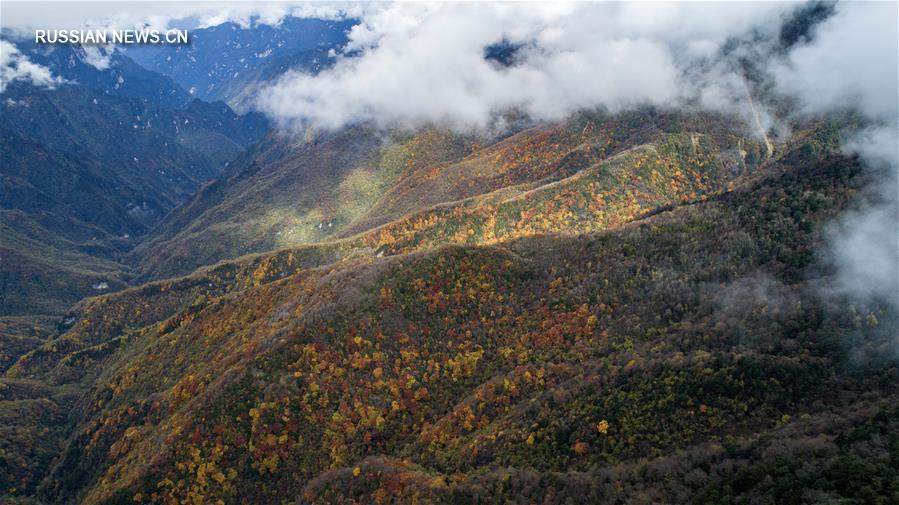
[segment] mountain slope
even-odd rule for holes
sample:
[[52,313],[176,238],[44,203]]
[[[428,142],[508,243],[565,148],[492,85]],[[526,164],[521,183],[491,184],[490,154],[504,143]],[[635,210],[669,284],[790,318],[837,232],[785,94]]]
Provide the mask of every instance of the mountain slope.
[[[460,241],[447,235],[457,211],[474,218],[479,233],[487,219],[507,219],[484,207],[490,198],[506,198],[569,177],[632,147],[657,143],[670,147],[669,136],[694,131],[710,132],[689,138],[694,151],[701,143],[706,162],[731,157],[731,164],[713,177],[720,182],[760,162],[765,154],[760,144],[737,133],[740,127],[732,118],[657,112],[649,109],[612,115],[602,113],[580,114],[560,123],[531,127],[507,138],[489,139],[429,130],[409,133],[380,133],[363,125],[303,141],[272,136],[235,164],[228,176],[204,189],[189,202],[171,214],[131,256],[131,262],[139,266],[145,279],[183,274],[206,264],[240,255],[361,234],[392,221],[388,231],[417,227],[434,220],[445,233],[435,243]],[[687,173],[695,162],[674,151],[670,163],[680,164],[693,192],[692,197],[721,186],[703,188],[692,184],[699,172]],[[580,225],[597,217],[593,208],[569,229],[587,231]],[[463,202],[464,211],[455,202],[496,191],[500,193],[478,202]],[[670,197],[643,201],[649,208],[672,201]],[[670,183],[668,169],[653,183],[660,187]],[[580,182],[569,181],[568,188],[596,180],[595,175]],[[390,237],[364,244],[378,248]],[[512,203],[498,210],[511,212]],[[637,214],[632,211],[621,223]],[[576,191],[594,191],[586,186]],[[485,235],[483,242],[496,240]],[[405,226],[398,220],[407,217]]]
[[[818,295],[831,274],[812,252],[827,222],[847,206],[865,178],[854,161],[820,151],[820,136],[794,145],[766,167],[767,176],[746,179],[732,190],[607,232],[581,235],[528,237],[490,247],[455,246],[382,258],[361,254],[318,268],[313,246],[219,265],[183,279],[160,282],[87,301],[76,309],[72,328],[8,370],[6,382],[46,376],[58,387],[87,386],[64,453],[41,487],[40,496],[50,503],[166,503],[184,500],[277,503],[284,499],[325,503],[427,501],[641,501],[715,503],[721,492],[779,500],[787,493],[857,501],[860,484],[877,496],[889,496],[896,468],[890,445],[876,441],[897,428],[896,364],[877,351],[889,342],[894,317],[885,301],[860,304]],[[763,480],[776,467],[800,479]],[[864,456],[869,471],[845,475]],[[776,441],[787,434],[797,442],[785,448]]]
[[711,137],[694,133],[661,135],[653,142],[636,146],[587,167],[564,179],[546,179],[531,183],[512,186],[457,202],[441,204],[379,227],[358,237],[365,246],[390,254],[431,247],[444,243],[485,244],[545,233],[582,233],[618,227],[642,216],[679,203],[703,198],[727,188],[740,176],[753,173],[758,167],[757,162],[747,158],[742,147],[759,150],[761,143],[735,136]]
[[[0,104],[3,114],[0,124],[5,129],[33,139],[54,149],[75,157],[80,162],[105,163],[109,171],[134,185],[145,185],[152,190],[159,202],[153,211],[159,213],[164,205],[170,208],[174,202],[184,200],[204,181],[223,171],[227,163],[255,139],[261,137],[267,127],[263,119],[257,116],[239,116],[216,105],[192,105],[182,110],[166,109],[144,100],[128,100],[96,93],[90,89],[74,85],[64,85],[52,90],[44,90],[25,85],[8,87]],[[215,153],[211,156],[206,142],[198,142],[192,135],[202,133],[213,136],[218,145]]]
[[84,86],[65,84],[51,90],[13,83],[0,98],[0,247],[4,252],[0,266],[5,281],[0,289],[0,315],[27,314],[60,314],[70,304],[101,289],[119,289],[125,284],[128,268],[116,260],[169,211],[193,193],[205,181],[223,171],[229,162],[264,133],[268,124],[259,116],[238,116],[223,104],[190,103],[182,110],[167,109],[144,98],[128,99],[106,94]]
[[174,211],[132,254],[132,262],[142,262],[144,275],[157,278],[187,273],[203,265],[253,252],[267,251],[285,246],[316,242],[332,236],[371,207],[377,199],[406,169],[417,169],[459,158],[471,150],[470,142],[461,137],[430,131],[398,135],[385,134],[373,128],[357,126],[310,141],[271,134],[235,164],[226,176],[205,187],[187,203]]
[[[645,108],[612,115],[601,111],[577,114],[561,122],[529,128],[510,137],[485,146],[457,163],[430,167],[426,170],[409,171],[391,188],[364,217],[353,223],[344,234],[359,232],[440,203],[459,200],[520,184],[558,180],[572,175],[606,158],[638,145],[651,143],[670,133],[695,132],[739,136],[739,127],[732,118],[703,114],[689,114]],[[756,148],[750,163],[759,162],[760,156]]]
[[146,69],[118,51],[109,52],[101,46],[85,46],[61,44],[49,45],[37,45],[34,40],[12,38],[11,42],[33,62],[52,70],[53,74],[69,82],[101,94],[130,99],[139,99],[146,100],[165,108],[176,109],[185,107],[192,99],[186,91],[168,76]]
[[288,16],[276,26],[263,24],[246,27],[230,22],[191,31],[191,44],[186,46],[155,48],[129,48],[127,54],[147,68],[172,77],[193,96],[209,101],[225,101],[234,107],[242,104],[247,91],[257,84],[272,81],[290,68],[314,73],[328,66],[334,59],[328,54],[331,49],[339,50],[347,41],[346,32],[358,22],[351,20],[331,20],[296,18]]

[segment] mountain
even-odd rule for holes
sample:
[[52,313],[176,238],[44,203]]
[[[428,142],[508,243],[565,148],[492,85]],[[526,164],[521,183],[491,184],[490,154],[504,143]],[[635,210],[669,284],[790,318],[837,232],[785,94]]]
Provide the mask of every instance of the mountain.
[[50,45],[39,45],[30,39],[15,38],[11,40],[22,53],[31,61],[52,70],[55,75],[83,87],[103,94],[126,98],[147,100],[162,107],[175,109],[184,107],[192,100],[191,96],[171,78],[160,73],[146,69],[119,51],[109,51],[101,46],[87,46],[56,44]]
[[[68,322],[60,315],[81,298],[125,288],[133,274],[119,260],[164,215],[194,192],[203,182],[224,170],[229,161],[260,138],[268,128],[267,120],[255,114],[239,116],[223,103],[207,103],[192,99],[171,80],[144,69],[124,57],[114,56],[106,70],[86,64],[78,48],[56,47],[39,55],[29,51],[29,59],[46,65],[66,82],[51,90],[12,82],[0,96],[0,370],[7,370],[19,357],[37,348]],[[0,386],[0,445],[3,462],[0,479],[9,484],[4,494],[32,488],[36,483],[10,477],[21,468],[48,465],[59,452],[58,436],[65,432],[69,412],[76,404],[76,392],[49,390],[39,383],[10,381]],[[29,395],[49,393],[52,399],[31,401]]]
[[[106,178],[88,163],[79,163],[60,152],[0,128],[0,163],[4,167],[0,175],[0,272],[3,280],[0,290],[0,315],[42,314],[60,314],[74,301],[97,292],[94,288],[113,289],[124,287],[123,266],[114,261],[115,256],[127,249],[128,238],[125,230],[138,227],[141,207],[137,207],[134,219],[129,214],[129,209],[112,199],[115,181]],[[122,190],[120,197],[125,198],[132,196]]]
[[[899,414],[895,364],[886,354],[896,322],[887,300],[855,301],[820,290],[833,282],[834,269],[814,251],[832,220],[849,207],[872,175],[843,155],[832,123],[796,125],[793,137],[768,152],[709,116],[635,123],[651,127],[569,173],[553,162],[556,179],[519,182],[506,198],[488,189],[446,206],[450,217],[491,214],[508,236],[487,245],[469,244],[472,234],[445,216],[427,220],[428,226],[455,230],[441,246],[413,240],[402,250],[375,249],[363,243],[367,233],[223,262],[191,274],[81,301],[69,311],[57,333],[6,370],[1,406],[6,426],[2,487],[50,503],[392,503],[571,503],[591,502],[651,503],[794,502],[873,502],[896,491]],[[614,221],[572,235],[515,226],[527,209],[489,210],[528,193],[535,216],[573,224],[578,218],[551,212],[562,200],[573,210],[588,187]],[[434,165],[438,171],[463,162],[491,145]],[[502,153],[516,152],[508,138],[495,143]],[[522,132],[521,147],[537,134]],[[569,132],[577,121],[554,127]],[[306,145],[307,160],[318,151]],[[391,228],[393,220],[369,233]]]
[[279,25],[257,24],[245,26],[230,22],[190,31],[191,44],[182,46],[133,48],[127,50],[128,55],[146,68],[171,77],[193,96],[208,101],[224,101],[235,107],[247,100],[247,92],[258,83],[270,82],[290,68],[315,73],[333,63],[333,56],[328,52],[341,49],[348,41],[346,33],[359,21],[311,19],[288,16]]
[[[763,160],[765,146],[741,135],[732,118],[660,112],[650,109],[613,115],[604,112],[584,113],[560,123],[536,125],[504,138],[488,139],[441,131],[383,134],[370,127],[358,126],[304,140],[271,135],[233,165],[228,175],[209,185],[167,217],[128,257],[146,279],[185,274],[203,265],[249,253],[360,235],[374,229],[380,237],[368,233],[365,246],[400,249],[402,240],[428,240],[431,245],[460,241],[451,237],[463,227],[470,243],[485,243],[564,226],[552,213],[568,213],[574,200],[580,200],[563,229],[574,232],[604,229],[662,205],[721,189],[726,182]],[[644,170],[638,175],[618,171],[609,163],[617,153],[628,164],[639,158]],[[709,165],[698,172],[673,171],[670,167],[702,162]],[[597,192],[601,187],[616,199],[607,203]],[[541,216],[545,224],[530,218],[523,215]]]
[[[881,106],[883,85],[854,88],[840,60],[865,55],[851,74],[877,59],[865,38],[845,45],[881,14],[872,7],[818,2],[725,11],[714,23],[689,23],[699,11],[532,9],[505,6],[360,8],[365,21],[286,18],[277,25],[228,23],[192,31],[192,45],[118,48],[38,45],[16,40],[22,52],[0,61],[0,502],[14,505],[174,504],[899,504],[899,346],[898,282],[890,283],[896,197],[884,155],[896,134]],[[292,69],[316,74],[344,57],[361,58],[335,73],[350,102],[344,113],[373,119],[326,130],[271,130],[266,117],[248,111],[258,90]],[[414,116],[382,124],[376,103],[396,105],[397,119],[409,116],[391,94],[411,78],[449,115]],[[492,113],[491,130],[457,130],[440,127],[476,111]],[[420,117],[446,117],[447,122],[420,126]],[[864,269],[847,268],[847,257],[867,262]]]
[[[76,48],[49,50],[42,61],[57,75],[64,75],[67,82],[49,90],[22,83],[11,83],[0,97],[0,255],[0,274],[5,279],[0,290],[0,315],[59,314],[80,298],[109,289],[124,288],[130,268],[118,262],[122,255],[168,212],[193,194],[203,183],[224,171],[229,162],[263,135],[269,124],[260,114],[237,115],[223,103],[210,104],[192,100],[175,107],[167,90],[181,90],[174,83],[119,56],[111,62],[111,70],[100,70],[76,58]],[[118,74],[145,85],[106,90],[104,80]]]
[[[125,200],[129,195],[124,188],[129,185],[143,187],[143,194],[147,199],[147,212],[159,218],[177,202],[189,196],[200,183],[220,173],[229,161],[245,148],[240,142],[247,142],[248,138],[232,133],[248,126],[258,134],[265,131],[264,121],[255,125],[231,112],[224,115],[216,108],[193,107],[182,110],[166,109],[141,100],[126,100],[97,94],[78,86],[65,86],[52,90],[40,90],[27,85],[10,87],[4,95],[3,114],[0,124],[4,129],[15,132],[47,147],[68,154],[77,161],[103,165],[118,178],[123,193],[109,196]],[[9,166],[21,176],[31,176],[35,184],[56,182],[51,180],[41,180],[35,171],[22,166]],[[209,134],[218,144],[218,149],[209,150]],[[60,198],[59,191],[46,192],[50,198]],[[121,233],[139,230],[122,228]],[[232,124],[238,121],[242,123],[236,129]],[[139,200],[132,205],[144,206]],[[115,213],[103,213],[110,218]]]
[[464,138],[427,130],[410,136],[385,134],[372,127],[358,126],[309,141],[271,134],[233,164],[227,175],[206,186],[189,201],[168,215],[129,257],[129,262],[142,267],[146,277],[161,277],[187,273],[203,265],[249,253],[326,239],[363,213],[407,170],[424,169],[431,165],[458,159],[470,150]]

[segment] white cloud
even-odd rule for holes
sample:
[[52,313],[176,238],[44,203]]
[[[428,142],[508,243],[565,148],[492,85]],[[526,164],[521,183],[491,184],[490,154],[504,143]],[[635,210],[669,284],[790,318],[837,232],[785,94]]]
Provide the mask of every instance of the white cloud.
[[[578,109],[604,105],[614,109],[644,103],[676,106],[686,93],[696,91],[684,79],[684,54],[707,55],[733,35],[755,26],[769,26],[793,6],[764,2],[748,5],[675,3],[595,3],[393,4],[367,13],[362,24],[351,30],[348,50],[362,51],[362,56],[341,58],[333,69],[314,76],[298,73],[289,74],[259,94],[258,107],[285,124],[302,123],[333,129],[349,122],[370,120],[385,124],[443,123],[459,127],[484,127],[498,111],[521,109],[536,118],[556,119]],[[503,40],[524,45],[519,64],[505,68],[484,59],[484,48]]]
[[851,2],[837,5],[835,15],[822,23],[817,29],[813,43],[794,49],[785,62],[775,69],[776,82],[781,91],[799,98],[807,112],[813,113],[856,106],[869,117],[895,122],[897,111],[897,74],[899,37],[897,33],[897,2]]
[[104,46],[86,45],[81,47],[83,54],[83,60],[88,64],[99,70],[105,70],[109,68],[111,64],[111,58],[115,48],[114,46]]
[[888,204],[882,204],[847,213],[830,229],[833,236],[831,248],[834,260],[838,269],[836,291],[845,294],[868,301],[875,297],[881,297],[899,308],[899,234],[897,208],[894,201]]
[[856,203],[857,208],[845,214],[830,227],[829,234],[829,251],[837,268],[836,292],[866,301],[877,297],[886,300],[899,310],[899,128],[893,123],[866,128],[848,140],[844,148],[851,154],[857,154],[868,169],[880,175],[876,184],[867,187]]
[[33,63],[11,43],[0,39],[0,93],[4,93],[8,85],[14,81],[27,81],[36,86],[52,87],[63,82],[61,78],[54,77],[46,67]]
[[871,166],[879,168],[896,168],[899,164],[899,133],[895,122],[888,122],[882,125],[870,127],[851,137],[845,143],[845,150],[851,154],[857,154],[867,163]]

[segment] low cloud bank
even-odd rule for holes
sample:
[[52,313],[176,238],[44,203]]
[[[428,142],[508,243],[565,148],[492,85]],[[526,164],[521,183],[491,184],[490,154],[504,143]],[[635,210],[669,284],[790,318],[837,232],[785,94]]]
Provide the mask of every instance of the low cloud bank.
[[895,122],[897,113],[897,55],[899,40],[897,33],[897,3],[858,2],[837,4],[834,14],[815,28],[813,42],[794,47],[775,67],[774,74],[779,91],[799,99],[803,111],[813,114],[833,110],[855,108],[869,117],[882,121]]
[[[349,46],[332,69],[314,76],[291,72],[260,93],[258,107],[285,125],[309,125],[330,130],[351,122],[372,121],[387,126],[416,126],[433,122],[457,128],[484,128],[500,113],[510,110],[522,111],[536,119],[558,119],[580,109],[602,106],[617,109],[648,103],[666,106],[680,105],[706,96],[720,106],[747,99],[742,79],[734,70],[712,64],[722,46],[735,36],[743,35],[752,30],[776,30],[780,21],[795,5],[763,2],[751,5],[674,3],[670,4],[608,3],[544,4],[396,4],[367,14],[351,32]],[[518,47],[509,66],[485,58],[485,49],[500,42]],[[704,66],[700,76],[686,71]]]

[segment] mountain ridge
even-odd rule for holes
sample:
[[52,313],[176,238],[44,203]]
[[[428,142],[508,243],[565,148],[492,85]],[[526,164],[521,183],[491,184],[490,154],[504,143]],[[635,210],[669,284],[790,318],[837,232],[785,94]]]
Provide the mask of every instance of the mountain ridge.
[[[632,146],[694,128],[731,136],[741,127],[728,125],[729,118],[641,110],[614,115],[600,113],[576,115],[561,122],[529,128],[493,140],[426,129],[414,134],[399,134],[383,148],[373,139],[379,135],[363,125],[325,135],[322,139],[304,140],[295,137],[271,138],[260,144],[251,156],[242,158],[225,180],[221,180],[199,192],[190,203],[177,210],[132,253],[130,261],[142,270],[142,279],[183,274],[199,266],[246,253],[361,234],[380,225],[410,219],[434,205],[441,205],[505,188],[507,192],[517,184],[571,176],[610,155]],[[356,159],[345,159],[336,171],[329,152],[351,141]],[[744,140],[749,165],[761,162],[763,150],[755,140]],[[332,174],[322,182],[309,183],[308,174]],[[345,156],[349,149],[336,149]],[[743,149],[734,142],[732,150]]]
[[[377,259],[372,255],[308,269],[289,257],[302,249],[248,258],[178,280],[190,289],[172,297],[174,315],[122,333],[76,360],[63,359],[54,375],[60,383],[89,380],[64,370],[116,370],[95,385],[90,406],[80,414],[100,419],[84,424],[55,471],[57,475],[86,475],[93,463],[111,457],[106,476],[80,479],[89,486],[84,503],[109,503],[136,498],[161,502],[181,496],[232,497],[239,489],[263,501],[286,492],[312,502],[409,500],[427,490],[433,500],[489,495],[475,487],[486,485],[499,470],[488,463],[561,471],[555,492],[567,495],[577,488],[577,473],[594,467],[577,461],[633,461],[633,464],[665,465],[664,458],[642,463],[633,459],[643,445],[657,452],[673,446],[694,455],[699,462],[703,445],[691,445],[691,429],[704,433],[744,410],[757,410],[731,434],[740,448],[749,445],[756,431],[769,438],[782,429],[802,430],[814,418],[824,422],[837,405],[812,407],[812,399],[824,397],[815,380],[837,373],[827,387],[849,393],[857,388],[876,387],[877,366],[857,378],[839,372],[846,350],[835,345],[833,332],[849,324],[837,306],[800,288],[811,259],[807,236],[848,202],[859,173],[851,159],[821,153],[813,155],[801,144],[784,153],[779,169],[727,191],[603,233],[522,237],[498,246],[447,246]],[[648,411],[633,411],[656,394],[658,384],[686,384],[711,397],[660,405],[679,421],[663,430]],[[804,320],[799,311],[758,312],[766,300],[753,300],[753,284],[769,283],[785,297],[813,303],[826,313],[824,323]],[[541,416],[525,398],[546,404],[555,389],[587,388],[607,410],[586,416],[578,410],[584,403],[553,403],[556,421]],[[652,493],[670,493],[685,486],[709,498],[736,474],[721,468],[709,486],[660,482]],[[688,293],[727,286],[722,294],[746,301],[748,308],[723,308]],[[890,423],[891,396],[856,411],[861,422]],[[241,282],[222,278],[221,286],[243,286],[243,291],[202,294],[209,283],[202,275],[243,271]],[[516,484],[502,491],[545,500],[545,486],[526,487],[527,469],[512,471]],[[41,496],[70,496],[80,487],[71,477],[48,480]],[[783,342],[742,340],[725,327],[762,337],[769,331],[785,332]],[[313,423],[297,432],[272,412],[288,411]],[[96,316],[108,317],[110,306],[93,309],[76,321],[75,335],[94,326],[84,324]],[[306,383],[296,402],[284,403],[280,389],[293,387],[286,377]],[[554,443],[552,422],[575,422],[574,434]],[[805,230],[787,243],[771,241],[771,229]],[[674,272],[692,271],[686,285],[658,271],[662,259]],[[366,404],[356,406],[342,396],[373,387]],[[169,297],[171,280],[138,289]],[[400,437],[409,448],[389,457],[390,437]],[[98,483],[117,474],[126,488],[106,488]],[[135,295],[132,289],[89,302],[94,304]],[[780,357],[799,345],[811,354],[806,358]],[[137,464],[153,443],[155,455],[152,466]],[[23,380],[29,357],[7,374]],[[594,366],[574,366],[586,351],[597,360]],[[609,435],[581,422],[606,420]],[[839,186],[828,204],[815,193]],[[878,326],[859,329],[874,342],[878,340]],[[644,481],[627,477],[625,497]],[[319,458],[301,456],[317,450],[313,442],[323,436]],[[335,400],[318,400],[315,384]],[[446,368],[437,373],[428,361],[438,359]],[[490,331],[491,324],[511,325],[509,331]],[[756,464],[732,455],[741,469]],[[415,463],[404,463],[402,454],[419,454]],[[609,497],[602,488],[589,488],[594,497]],[[596,385],[611,381],[617,388],[605,392]],[[155,442],[165,432],[161,453],[155,452]],[[766,493],[768,484],[755,482],[752,488]],[[352,389],[342,388],[345,375],[352,377]],[[823,341],[805,332],[827,331]],[[321,416],[303,402],[318,402]],[[628,424],[627,415],[638,415],[639,424]],[[722,222],[736,226],[722,236]],[[278,438],[287,432],[289,445],[281,446]],[[125,307],[120,314],[129,318],[137,313]],[[536,453],[544,466],[530,466]],[[750,390],[729,381],[749,381]],[[819,224],[803,229],[806,217]],[[770,416],[796,419],[772,423]]]
[[129,49],[127,53],[146,68],[172,77],[192,96],[211,101],[224,101],[238,110],[247,110],[248,91],[258,84],[273,81],[291,68],[316,73],[334,62],[331,50],[339,50],[347,41],[346,32],[359,21],[345,20],[307,19],[288,16],[275,26],[261,23],[246,27],[230,22],[192,30],[190,46],[181,46],[159,50],[144,48]]

